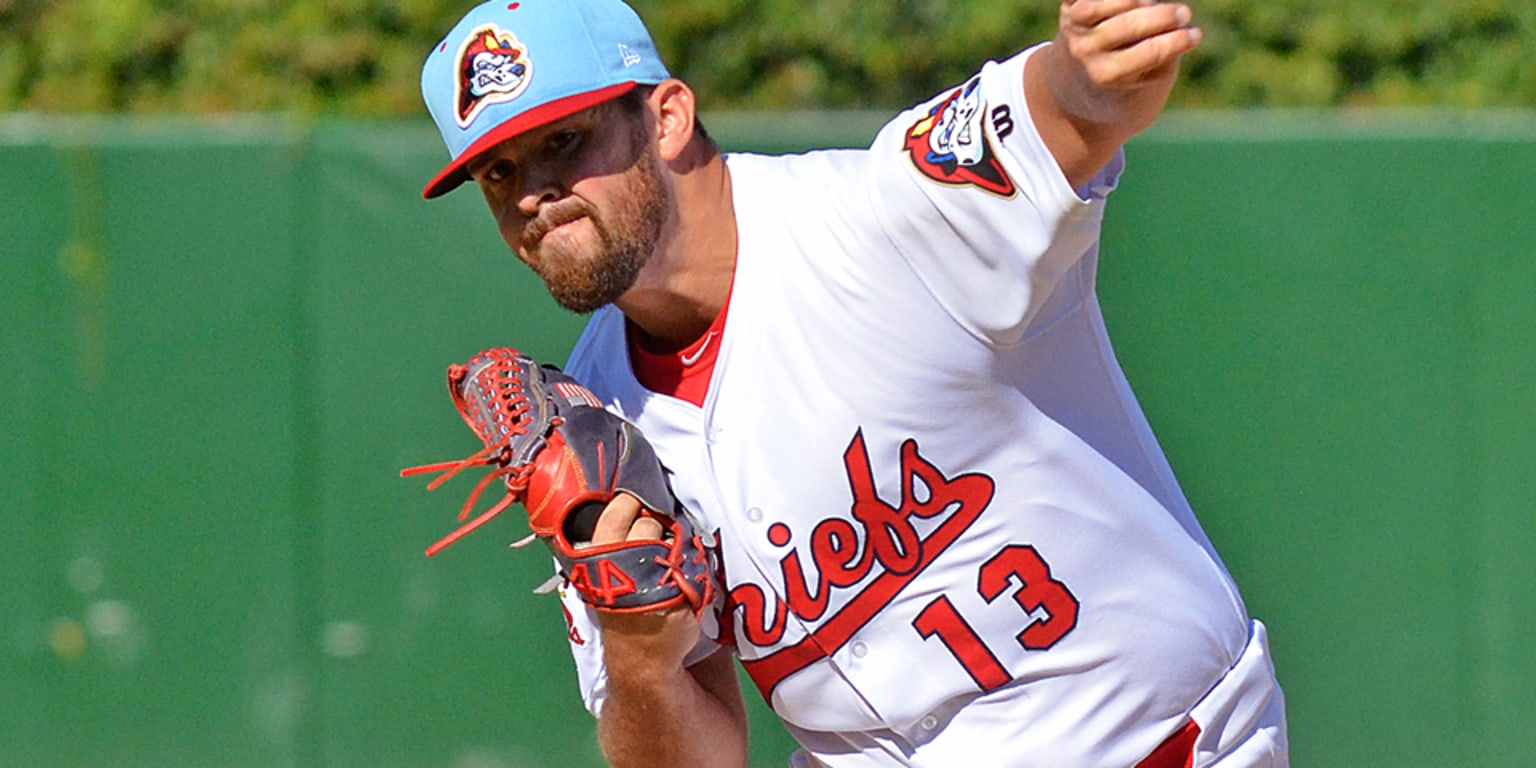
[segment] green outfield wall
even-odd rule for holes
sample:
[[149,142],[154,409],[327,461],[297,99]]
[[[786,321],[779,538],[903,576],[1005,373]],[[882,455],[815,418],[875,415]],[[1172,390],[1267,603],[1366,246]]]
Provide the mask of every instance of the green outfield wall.
[[[263,117],[194,122],[12,116],[0,119],[0,666],[0,765],[12,768],[583,768],[601,764],[576,694],[559,607],[530,591],[548,574],[544,557],[504,549],[522,526],[502,522],[428,560],[421,550],[451,528],[468,481],[429,494],[398,468],[464,456],[473,446],[444,392],[444,366],[489,345],[514,344],[545,358],[563,359],[581,322],[558,311],[503,247],[472,188],[428,204],[417,191],[445,158],[433,128],[424,123],[302,122]],[[1536,115],[1508,114],[1177,113],[1129,146],[1130,169],[1109,207],[1100,280],[1106,315],[1124,365],[1196,509],[1258,616],[1266,619],[1289,708],[1295,766],[1530,766],[1536,745]],[[724,145],[778,151],[865,142],[879,119],[864,114],[706,117]],[[791,743],[754,698],[754,768],[779,767]]]

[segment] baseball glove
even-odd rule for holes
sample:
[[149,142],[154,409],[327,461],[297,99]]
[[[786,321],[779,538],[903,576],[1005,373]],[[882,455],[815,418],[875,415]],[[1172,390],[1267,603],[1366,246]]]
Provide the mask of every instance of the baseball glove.
[[[433,490],[466,468],[480,466],[492,468],[470,492],[458,519],[466,521],[483,492],[499,478],[507,492],[496,504],[425,550],[429,557],[491,520],[515,502],[525,506],[532,535],[515,546],[536,538],[545,542],[556,558],[561,576],[587,603],[600,610],[623,612],[649,611],[686,603],[698,613],[715,598],[716,558],[713,539],[675,498],[653,449],[635,426],[606,410],[589,390],[553,366],[541,365],[513,348],[492,348],[448,369],[448,389],[461,416],[485,446],[466,459],[403,469],[401,476],[440,473],[427,487]],[[602,509],[621,491],[637,497],[645,509],[641,513],[659,522],[665,532],[662,538],[590,546],[591,532]]]

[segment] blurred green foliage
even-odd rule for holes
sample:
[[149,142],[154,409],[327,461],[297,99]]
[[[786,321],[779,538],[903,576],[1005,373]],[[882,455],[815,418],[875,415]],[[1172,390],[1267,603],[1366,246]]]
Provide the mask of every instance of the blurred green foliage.
[[[376,116],[421,114],[417,77],[423,55],[472,3],[461,0],[0,0],[0,110],[50,112],[166,112],[291,111]],[[1174,106],[1536,106],[1536,0],[1190,0],[1208,39],[1188,60]],[[984,59],[1001,57],[1053,34],[1058,4],[1043,0],[634,0],[674,73],[696,86],[706,109],[894,107],[922,98],[965,77]]]

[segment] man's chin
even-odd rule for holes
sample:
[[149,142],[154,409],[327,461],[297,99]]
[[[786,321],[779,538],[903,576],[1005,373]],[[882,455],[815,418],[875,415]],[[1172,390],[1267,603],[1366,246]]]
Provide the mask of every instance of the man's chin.
[[576,314],[589,314],[617,299],[590,292],[565,291],[546,283],[549,292],[553,299],[564,309]]

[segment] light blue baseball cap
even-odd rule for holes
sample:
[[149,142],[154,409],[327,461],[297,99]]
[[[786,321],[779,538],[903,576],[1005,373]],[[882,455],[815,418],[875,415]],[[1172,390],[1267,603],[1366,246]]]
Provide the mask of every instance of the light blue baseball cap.
[[423,67],[421,84],[424,100],[450,152],[451,162],[425,186],[422,197],[433,198],[452,190],[470,178],[464,166],[478,154],[507,139],[624,94],[640,84],[654,85],[670,77],[637,13],[620,0],[491,0],[470,10],[429,55]]

